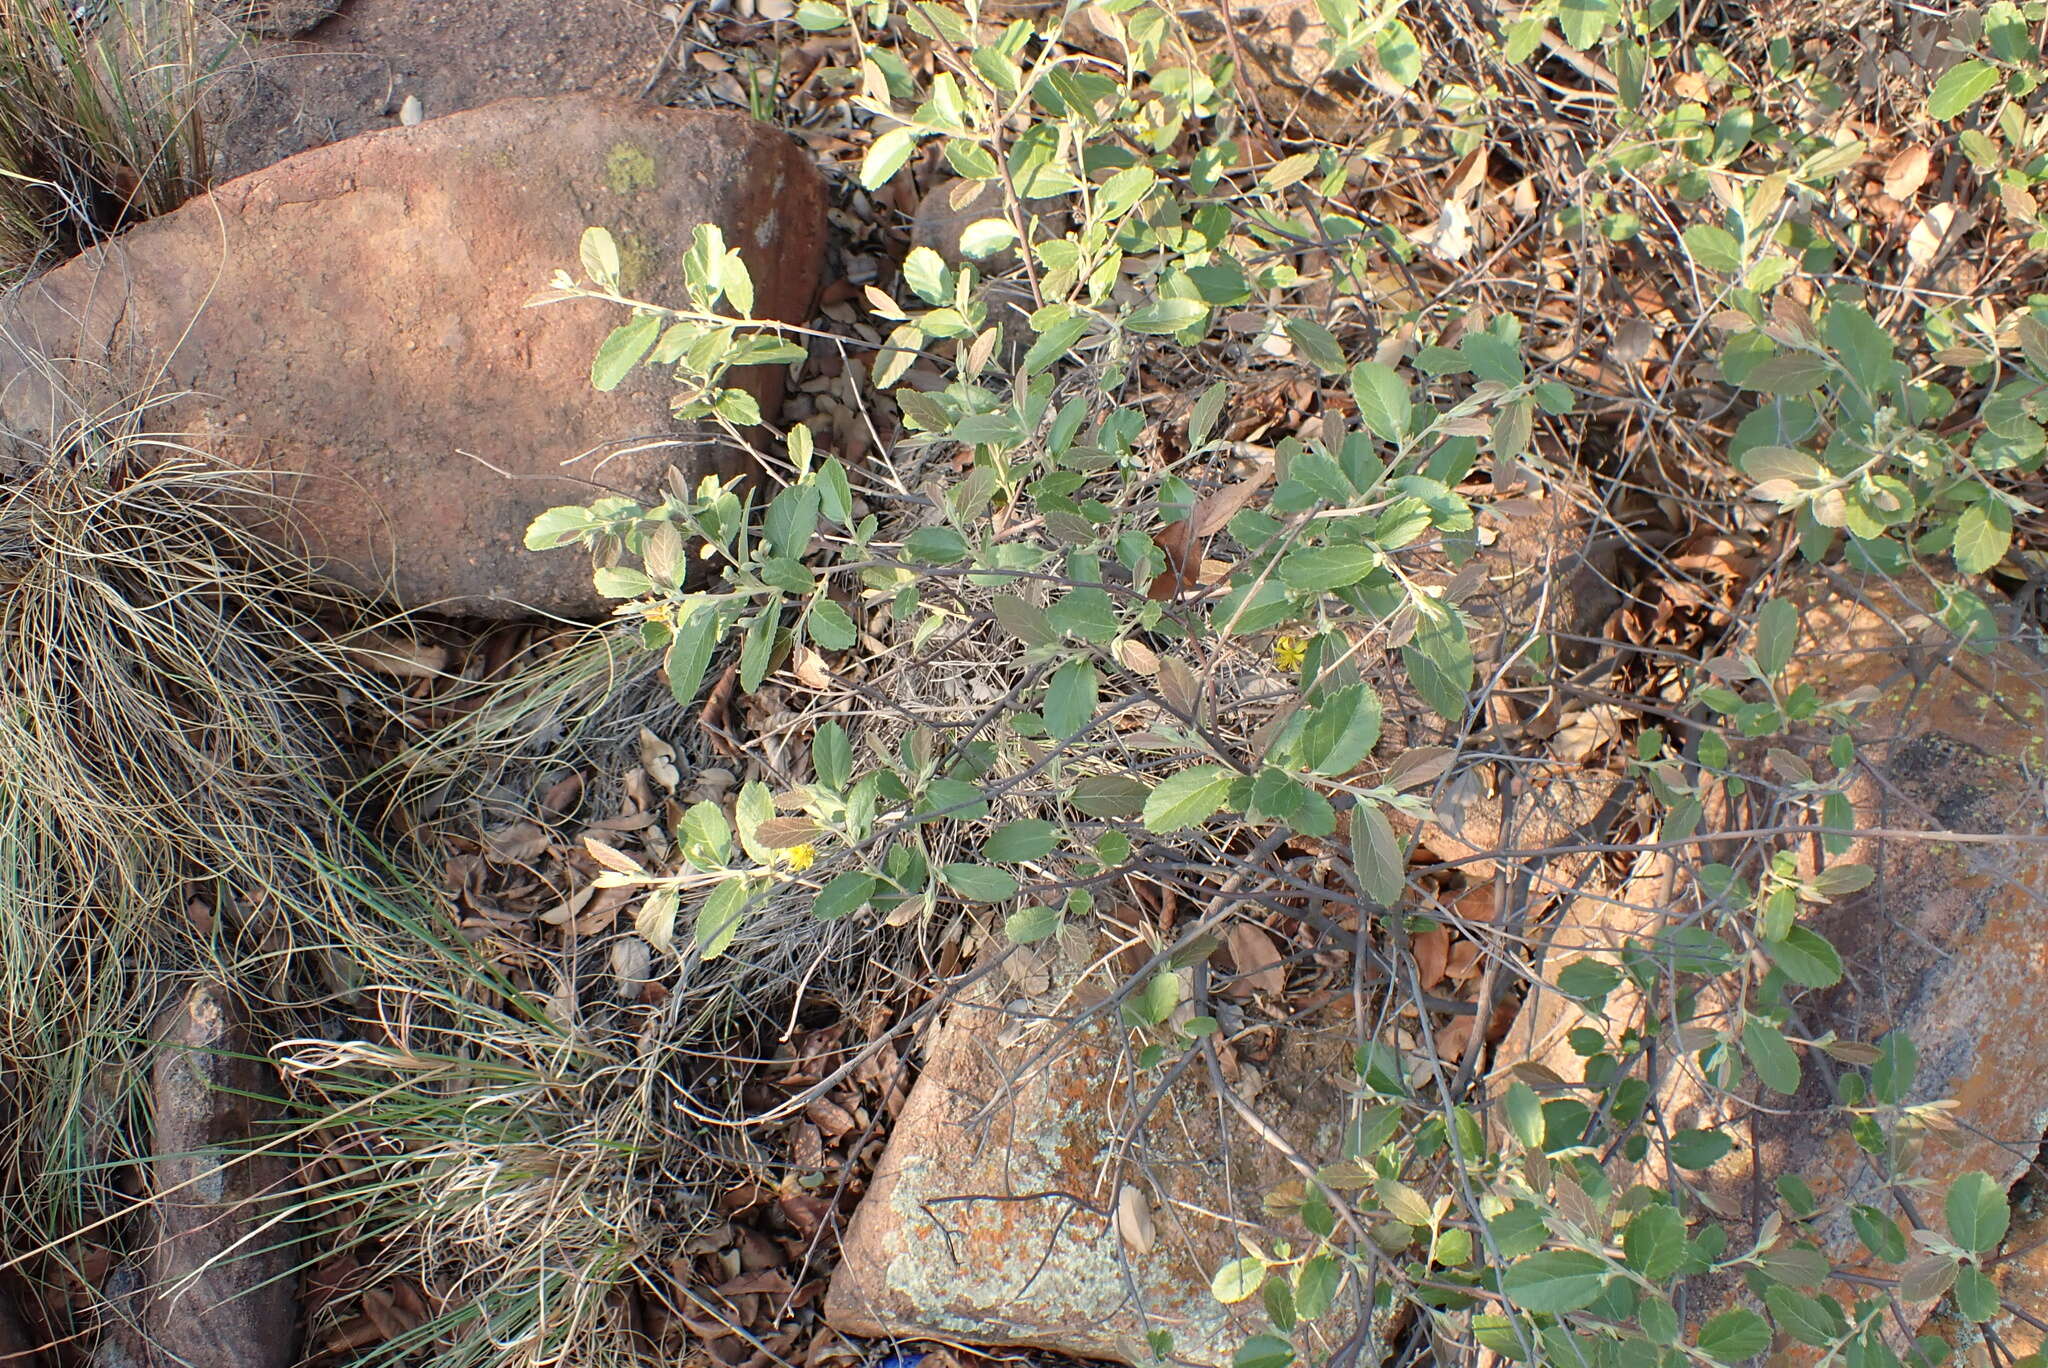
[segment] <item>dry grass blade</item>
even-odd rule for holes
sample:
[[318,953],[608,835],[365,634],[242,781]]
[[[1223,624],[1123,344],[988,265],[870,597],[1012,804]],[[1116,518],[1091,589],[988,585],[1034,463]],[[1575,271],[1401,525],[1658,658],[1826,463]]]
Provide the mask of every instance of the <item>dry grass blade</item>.
[[203,73],[196,42],[201,18],[195,0],[106,0],[103,5],[75,5],[63,0],[0,0],[0,205],[0,280],[30,268],[50,252],[75,249],[124,224],[170,210],[204,186],[208,155],[198,109]]

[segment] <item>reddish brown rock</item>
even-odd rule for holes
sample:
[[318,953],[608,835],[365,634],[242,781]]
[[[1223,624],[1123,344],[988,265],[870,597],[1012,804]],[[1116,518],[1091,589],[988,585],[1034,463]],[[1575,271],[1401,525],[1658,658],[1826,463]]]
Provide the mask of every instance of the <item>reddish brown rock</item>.
[[[2048,664],[2012,645],[1975,655],[1891,586],[1874,582],[1814,580],[1788,594],[1801,610],[1801,652],[1787,671],[1786,688],[1811,682],[1827,700],[1869,690],[1853,726],[1859,767],[1851,789],[1860,826],[1892,834],[1862,837],[1837,863],[1869,864],[1877,875],[1870,888],[1802,911],[1800,920],[1833,943],[1846,965],[1838,986],[1799,995],[1793,1035],[1873,1042],[1896,1028],[1915,1040],[1921,1061],[1908,1104],[1954,1099],[1953,1126],[1924,1136],[1904,1151],[1901,1187],[1887,1186],[1832,1109],[1830,1079],[1844,1068],[1807,1049],[1800,1093],[1753,1101],[1703,1088],[1696,1072],[1673,1064],[1653,1084],[1663,1125],[1723,1130],[1734,1140],[1733,1152],[1700,1178],[1700,1194],[1730,1225],[1738,1247],[1777,1206],[1766,1195],[1781,1174],[1803,1175],[1821,1204],[1806,1230],[1839,1269],[1877,1277],[1896,1276],[1897,1268],[1873,1263],[1852,1230],[1847,1206],[1863,1202],[1898,1215],[1892,1195],[1924,1182],[1923,1213],[1938,1221],[1942,1193],[1957,1174],[1982,1169],[2008,1185],[2025,1170],[2048,1123],[2048,1072],[2039,1067],[2043,1046],[2039,989],[2048,963],[2048,815],[2039,778],[2048,741]],[[1578,899],[1548,938],[1559,952],[1539,969],[1546,981],[1584,953],[1612,961],[1626,941],[1645,943],[1689,910],[1691,881],[1667,854],[1646,855],[1625,887]],[[1498,1054],[1503,1068],[1533,1060],[1575,1084],[1584,1065],[1564,1037],[1584,1016],[1553,993],[1534,994]],[[1609,1035],[1640,1022],[1645,1005],[1625,983],[1605,1002]],[[1740,1030],[1733,1002],[1709,998],[1690,1025]],[[1800,844],[1802,867],[1811,874],[1815,842]],[[1743,854],[1724,845],[1715,858],[1741,865]],[[1687,1050],[1670,1047],[1662,1058],[1682,1061]],[[1815,746],[1809,760],[1830,774]],[[1858,1287],[1830,1289],[1852,1300]],[[1661,1167],[1642,1181],[1664,1183]]]
[[[1082,1357],[1149,1362],[1148,1331],[1170,1332],[1172,1362],[1226,1366],[1245,1337],[1265,1327],[1259,1300],[1228,1309],[1209,1294],[1212,1273],[1237,1254],[1240,1231],[1269,1248],[1279,1239],[1303,1249],[1312,1239],[1296,1219],[1268,1215],[1261,1198],[1296,1178],[1279,1153],[1233,1118],[1226,1124],[1199,1068],[1165,1095],[1142,1127],[1133,1121],[1159,1080],[1131,1073],[1127,1030],[1111,1016],[1077,1028],[1039,1014],[1070,1015],[1109,986],[1106,978],[1068,999],[959,1004],[934,1039],[930,1057],[849,1231],[826,1306],[829,1321],[848,1334],[934,1336],[982,1345],[1035,1346]],[[1350,1070],[1351,1035],[1344,1022],[1327,1030],[1292,1031],[1251,1105],[1305,1155],[1334,1156],[1347,1108],[1340,1082]],[[1317,1359],[1326,1358],[1356,1325],[1341,1304],[1307,1333],[1331,1332]]]
[[[645,367],[608,395],[589,387],[591,356],[624,311],[591,300],[523,308],[559,267],[574,268],[583,228],[603,224],[620,239],[631,292],[659,303],[683,300],[678,264],[698,223],[717,224],[754,273],[761,316],[801,322],[816,291],[822,251],[822,194],[814,167],[782,133],[737,115],[658,108],[618,99],[575,96],[511,101],[315,149],[229,183],[37,280],[0,317],[0,419],[15,433],[41,438],[66,414],[154,388],[173,397],[149,416],[150,427],[267,478],[291,502],[290,530],[343,577],[409,604],[495,614],[516,605],[578,615],[601,610],[578,558],[528,554],[520,539],[534,513],[608,489],[647,491],[672,462],[691,476],[731,467],[730,455],[672,422],[666,377]],[[781,372],[757,370],[743,381],[772,414]],[[57,400],[38,363],[49,356],[70,401]]]

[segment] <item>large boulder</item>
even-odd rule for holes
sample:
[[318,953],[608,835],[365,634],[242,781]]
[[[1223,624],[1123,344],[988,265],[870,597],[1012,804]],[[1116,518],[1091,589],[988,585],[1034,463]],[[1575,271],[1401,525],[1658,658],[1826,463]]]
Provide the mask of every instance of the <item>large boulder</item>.
[[[1803,1084],[1792,1099],[1708,1088],[1666,1022],[1661,1073],[1649,1080],[1662,1125],[1724,1132],[1733,1148],[1692,1186],[1731,1229],[1730,1248],[1744,1248],[1777,1207],[1756,1197],[1790,1173],[1810,1183],[1820,1208],[1800,1229],[1838,1270],[1860,1277],[1893,1278],[1899,1269],[1871,1260],[1853,1228],[1849,1207],[1866,1203],[1905,1223],[1896,1197],[1909,1192],[1931,1220],[1950,1180],[1977,1169],[2008,1185],[2026,1171],[2048,1122],[2048,1074],[2039,1067],[2044,1040],[2038,1003],[2048,888],[2048,814],[2038,777],[2048,742],[2048,662],[2009,642],[1981,655],[1960,645],[1925,608],[1885,582],[1814,577],[1784,593],[1799,608],[1801,651],[1784,674],[1783,691],[1809,683],[1827,700],[1863,698],[1850,725],[1857,762],[1849,790],[1862,834],[1836,863],[1860,863],[1876,871],[1871,886],[1802,911],[1799,921],[1827,938],[1844,960],[1839,984],[1798,996],[1792,1036],[1869,1043],[1900,1030],[1918,1046],[1919,1064],[1907,1106],[1953,1100],[1947,1128],[1899,1148],[1894,1181],[1857,1146],[1834,1103],[1831,1081],[1840,1069],[1819,1050],[1803,1049]],[[1624,886],[1577,898],[1547,936],[1552,949],[1537,971],[1548,982],[1582,956],[1618,964],[1628,944],[1647,945],[1694,907],[1692,881],[1681,860],[1661,851],[1645,854]],[[1497,1056],[1501,1067],[1525,1072],[1531,1063],[1575,1089],[1586,1069],[1569,1036],[1585,1014],[1555,992],[1532,992]],[[1653,1004],[1626,981],[1604,1001],[1607,1032],[1648,1028]],[[1702,994],[1687,1025],[1695,1030],[1740,1030],[1739,1005],[1718,989]],[[1719,845],[1715,858],[1750,869],[1781,841],[1758,846]],[[1826,773],[1824,746],[1804,737],[1770,739]],[[1610,1172],[1616,1186],[1670,1181],[1656,1154],[1638,1174]],[[1737,751],[1744,772],[1763,773],[1762,741]],[[1730,1280],[1694,1302],[1706,1310],[1737,1291]],[[1828,1285],[1846,1303],[1868,1293],[1868,1284]],[[1815,842],[1797,843],[1801,872],[1814,873]],[[1915,1325],[1929,1302],[1901,1306]]]
[[[645,367],[608,395],[590,388],[590,360],[624,311],[596,300],[523,307],[559,267],[574,267],[583,228],[606,225],[622,243],[629,291],[654,302],[682,303],[680,261],[697,224],[717,224],[752,270],[761,317],[803,322],[818,286],[823,240],[822,186],[813,165],[781,132],[738,115],[662,108],[599,96],[514,100],[317,148],[231,182],[37,279],[0,310],[0,424],[33,445],[61,447],[67,421],[152,392],[166,397],[147,427],[267,478],[286,503],[277,523],[342,578],[410,605],[497,615],[520,607],[577,615],[601,610],[578,559],[525,553],[521,534],[535,512],[602,492],[650,490],[672,462],[690,476],[736,471],[734,455],[671,420],[665,376]],[[758,368],[741,381],[773,415],[782,373]]]

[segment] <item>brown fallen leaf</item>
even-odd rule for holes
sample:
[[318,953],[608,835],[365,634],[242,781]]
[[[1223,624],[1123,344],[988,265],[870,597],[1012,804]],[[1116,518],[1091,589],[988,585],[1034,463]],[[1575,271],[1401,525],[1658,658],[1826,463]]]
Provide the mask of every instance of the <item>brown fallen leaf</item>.
[[1429,991],[1442,981],[1447,967],[1450,944],[1449,931],[1442,927],[1435,927],[1412,937],[1412,951],[1416,961],[1418,980],[1422,991]]
[[1195,538],[1207,538],[1223,530],[1230,521],[1274,475],[1274,461],[1263,457],[1244,478],[1216,490],[1199,500],[1187,522]]
[[1167,568],[1154,578],[1147,590],[1147,597],[1154,601],[1171,601],[1198,585],[1202,546],[1194,532],[1192,519],[1185,519],[1169,526],[1154,536],[1154,543],[1166,556]]
[[1892,157],[1885,167],[1882,181],[1884,192],[1893,199],[1904,203],[1928,180],[1931,170],[1931,152],[1926,146],[1917,144],[1903,149]]
[[1286,971],[1282,955],[1272,937],[1262,928],[1250,922],[1240,921],[1232,924],[1225,937],[1238,977],[1233,987],[1241,986],[1252,991],[1276,996],[1285,992]]
[[1143,1192],[1134,1185],[1127,1183],[1120,1188],[1116,1220],[1119,1237],[1125,1247],[1133,1253],[1142,1255],[1150,1251],[1156,1241],[1156,1227],[1149,1201]]
[[516,864],[525,863],[537,858],[548,849],[551,842],[547,832],[533,822],[515,821],[495,828],[485,833],[483,844],[486,858],[493,864]]

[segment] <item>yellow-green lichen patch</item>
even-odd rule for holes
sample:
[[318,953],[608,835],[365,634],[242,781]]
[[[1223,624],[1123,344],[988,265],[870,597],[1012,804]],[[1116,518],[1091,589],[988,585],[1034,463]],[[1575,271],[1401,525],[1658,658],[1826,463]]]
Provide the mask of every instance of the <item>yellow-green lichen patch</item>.
[[616,236],[620,255],[620,288],[623,293],[633,296],[654,275],[656,268],[656,251],[642,234],[622,228]]
[[622,141],[613,145],[606,158],[605,177],[607,187],[613,194],[626,195],[652,188],[656,182],[656,169],[654,161],[648,153],[634,144]]

